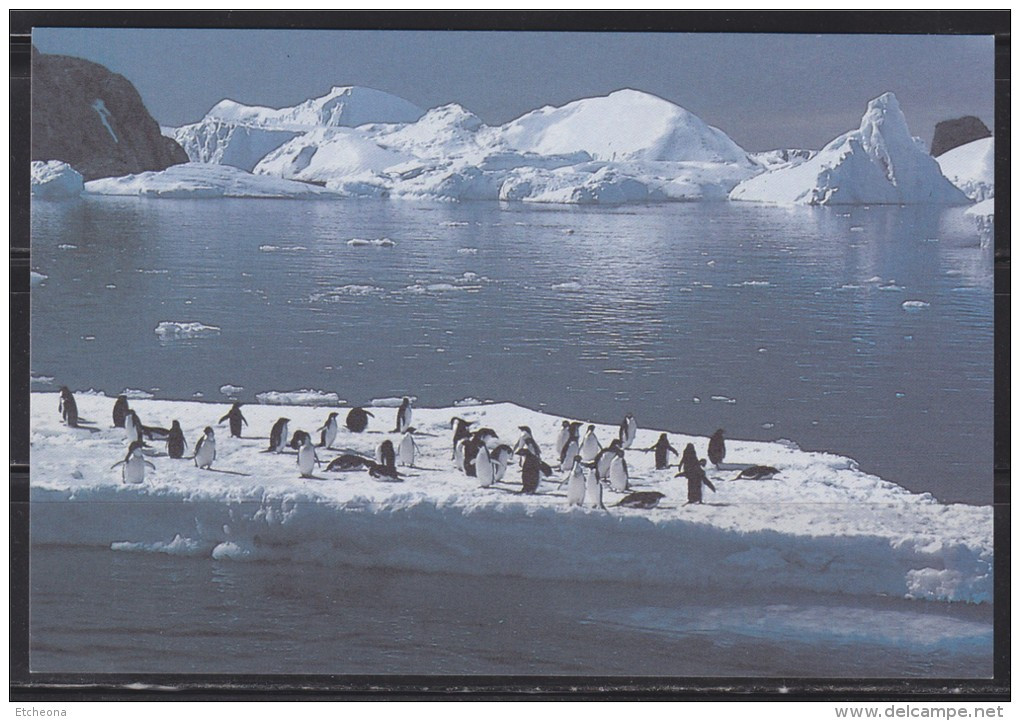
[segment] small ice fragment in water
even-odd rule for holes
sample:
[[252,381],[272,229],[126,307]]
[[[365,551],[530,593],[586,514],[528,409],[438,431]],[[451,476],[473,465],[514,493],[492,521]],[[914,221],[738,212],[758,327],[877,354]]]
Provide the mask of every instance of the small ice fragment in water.
[[395,242],[388,238],[374,239],[369,239],[353,238],[347,241],[347,245],[353,247],[365,247],[369,246],[390,248],[395,246]]
[[570,292],[582,291],[582,287],[580,283],[575,281],[571,281],[551,285],[551,289]]
[[111,283],[105,285],[105,288],[110,289],[115,289],[116,287],[116,285]]
[[852,232],[863,232],[863,227],[859,226],[852,226],[848,229]]
[[467,247],[459,248],[457,251],[458,254],[478,254],[478,248]]
[[904,310],[913,311],[924,309],[930,307],[930,303],[924,301],[914,300],[909,300],[902,303],[902,307]]
[[701,402],[701,400],[699,397],[695,396],[692,400],[696,404]]
[[219,389],[220,393],[224,395],[233,395],[238,393],[244,390],[244,388],[240,386],[236,386],[231,384],[223,384]]
[[58,249],[66,250],[71,249],[75,249],[79,246],[72,244],[58,244]]
[[[191,338],[206,337],[220,334],[221,328],[196,322],[185,322],[161,321],[153,331],[163,339]],[[186,301],[187,304],[192,301]]]
[[730,404],[736,404],[736,399],[735,399],[720,395],[711,395],[711,400],[724,402]]
[[30,282],[31,286],[39,286],[42,282],[48,278],[48,276],[44,274],[40,273],[36,271],[31,271],[30,276]]
[[768,352],[766,351],[768,350],[764,347],[761,347],[757,349],[757,352],[762,353]]
[[770,429],[774,428],[775,424],[770,422],[767,422],[760,425],[764,429]]
[[896,398],[903,398],[905,397],[905,393],[901,392],[896,392],[895,395]]

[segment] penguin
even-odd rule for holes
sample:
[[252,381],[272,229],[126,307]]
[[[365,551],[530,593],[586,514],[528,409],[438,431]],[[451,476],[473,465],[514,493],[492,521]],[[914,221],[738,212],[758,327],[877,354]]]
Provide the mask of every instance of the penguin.
[[622,449],[629,449],[635,440],[638,427],[633,413],[628,412],[620,425],[619,432],[619,438]]
[[635,508],[648,510],[656,507],[661,499],[665,497],[664,493],[653,491],[648,491],[644,492],[635,492],[628,495],[618,502],[616,506]]
[[111,466],[111,470],[123,464],[122,478],[124,483],[139,484],[144,482],[145,474],[145,467],[147,466],[155,470],[155,466],[144,458],[142,450],[142,443],[138,441],[134,441],[130,445],[125,458]]
[[572,468],[569,476],[567,480],[567,502],[569,506],[576,506],[580,507],[584,504],[586,485],[586,480],[583,466],[579,455],[575,455]]
[[490,442],[498,441],[498,435],[491,428],[483,428],[474,432],[471,437],[464,442],[463,453],[464,453],[462,467],[465,473],[470,477],[476,477],[476,469],[475,460],[480,448],[484,447],[487,449]]
[[555,443],[555,448],[556,454],[563,462],[563,454],[570,437],[570,422],[563,419],[562,424]]
[[127,398],[125,395],[119,395],[115,401],[112,413],[114,427],[123,428],[125,424],[125,419],[129,408]]
[[468,427],[475,424],[475,420],[470,422],[458,417],[451,418],[451,428],[454,432],[452,441],[453,449],[453,458],[456,458],[456,450],[459,442],[471,436],[471,432]]
[[184,435],[178,420],[173,420],[171,428],[166,440],[168,456],[173,459],[178,459],[182,458],[187,445]]
[[320,435],[319,447],[330,448],[336,437],[338,432],[338,425],[336,419],[339,413],[331,412],[322,426],[316,430]]
[[603,487],[593,471],[587,475],[584,502],[589,508],[601,509],[605,509],[603,502]]
[[59,410],[63,421],[68,427],[77,428],[79,425],[79,417],[76,402],[73,395],[66,385],[60,388],[60,395]]
[[514,453],[513,449],[509,445],[501,444],[490,452],[490,459],[494,465],[494,481],[501,481],[504,477],[513,457]]
[[376,463],[381,466],[395,469],[395,450],[392,441],[387,439],[380,443],[376,450]]
[[352,453],[345,453],[330,461],[325,470],[336,472],[355,470],[363,467],[367,468],[375,463],[369,459]]
[[477,450],[474,462],[475,475],[478,479],[480,486],[484,488],[489,486],[494,482],[495,472],[495,467],[491,460],[488,449],[483,443]]
[[584,437],[580,443],[580,454],[584,462],[592,462],[602,447],[595,434],[595,425],[589,425]]
[[[526,424],[518,427],[521,432],[520,436],[513,449],[513,453],[516,453],[523,448],[528,448],[535,456],[541,457],[541,450],[536,441],[534,440],[531,429]],[[523,455],[520,460],[522,467],[524,462]]]
[[165,441],[169,436],[171,430],[160,427],[153,427],[142,425],[142,433],[145,438],[151,440]]
[[679,456],[679,451],[671,446],[666,433],[662,433],[656,443],[650,447],[642,450],[655,452],[655,470],[662,470],[668,468],[669,464],[669,452]]
[[316,454],[315,449],[311,441],[311,437],[306,433],[302,439],[302,443],[298,449],[297,464],[301,477],[311,479],[315,466],[321,463]]
[[296,430],[291,438],[290,442],[288,444],[291,449],[299,450],[304,443],[306,439],[310,440],[310,434],[302,430]]
[[552,468],[541,460],[537,455],[526,447],[521,449],[516,453],[522,456],[524,460],[521,470],[521,474],[522,488],[521,493],[528,494],[533,494],[537,491],[542,475],[547,477],[553,474]]
[[402,402],[398,410],[396,420],[396,426],[393,432],[403,433],[411,425],[412,413],[411,402],[409,397],[403,397]]
[[466,448],[470,441],[470,437],[465,438],[461,438],[454,447],[454,458],[455,466],[467,474],[466,455]]
[[773,476],[779,473],[778,469],[770,466],[757,465],[753,465],[742,470],[738,476],[732,480],[746,479],[753,480],[762,480],[769,479]]
[[369,460],[368,471],[370,476],[378,480],[393,482],[402,482],[403,476],[397,471],[395,467],[376,464]]
[[242,424],[247,426],[247,422],[240,409],[242,403],[235,402],[227,413],[217,422],[221,424],[225,421],[229,421],[230,432],[232,437],[240,438],[241,434]]
[[705,460],[698,460],[693,444],[689,443],[685,448],[675,477],[685,476],[688,481],[688,504],[702,503],[702,484],[706,485],[715,493],[715,488],[708,479],[704,471]]
[[710,438],[708,446],[708,457],[710,462],[718,469],[724,458],[726,453],[724,437],[724,429],[718,429]]
[[207,426],[204,430],[204,435],[200,437],[196,443],[194,460],[196,467],[200,468],[209,469],[216,456],[216,448],[214,432],[212,428]]
[[611,462],[608,475],[609,485],[614,491],[621,492],[626,492],[629,488],[629,474],[625,458],[622,452],[614,456]]
[[345,424],[348,429],[355,433],[361,433],[367,428],[369,416],[374,418],[373,414],[359,407],[352,408],[346,417]]
[[560,468],[563,469],[569,467],[570,459],[579,454],[579,444],[577,439],[570,438],[560,454]]
[[596,455],[592,462],[595,469],[596,477],[600,482],[608,479],[612,462],[615,457],[622,454],[621,442],[617,439],[613,439],[608,447],[601,449]]
[[127,437],[130,442],[139,442],[145,445],[143,440],[144,428],[137,414],[134,410],[129,410],[125,418],[125,428]]
[[418,448],[413,436],[415,428],[410,426],[406,431],[399,444],[397,453],[400,459],[401,466],[414,466],[415,455]]
[[290,419],[281,417],[276,421],[271,430],[269,445],[267,452],[271,452],[282,453],[285,447],[287,442],[288,424]]

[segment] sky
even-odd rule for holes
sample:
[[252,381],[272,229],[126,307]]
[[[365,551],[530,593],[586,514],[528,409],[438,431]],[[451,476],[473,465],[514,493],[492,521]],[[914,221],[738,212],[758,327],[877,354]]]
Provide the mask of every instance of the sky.
[[869,100],[887,91],[896,93],[913,134],[930,143],[937,121],[974,114],[993,127],[994,46],[992,36],[499,32],[111,29],[35,28],[32,41],[41,52],[76,56],[97,62],[131,80],[151,113],[161,125],[175,126],[197,121],[224,97],[248,104],[284,107],[324,94],[334,85],[362,85],[395,94],[425,109],[456,101],[489,124],[502,124],[532,109],[631,88],[651,93],[682,106],[722,130],[748,151],[782,148],[820,148],[831,139],[857,126]]

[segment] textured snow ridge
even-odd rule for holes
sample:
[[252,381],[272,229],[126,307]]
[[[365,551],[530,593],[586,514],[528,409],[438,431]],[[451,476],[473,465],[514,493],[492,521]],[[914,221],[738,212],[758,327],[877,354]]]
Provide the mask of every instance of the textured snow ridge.
[[938,164],[909,132],[905,118],[894,94],[886,93],[870,102],[858,128],[833,140],[812,158],[798,165],[778,168],[744,181],[735,187],[730,195],[730,199],[783,205],[904,204],[967,204],[968,198],[943,176]]
[[84,187],[82,176],[68,164],[57,160],[49,161],[32,161],[31,166],[31,195],[38,199],[62,199],[79,197]]
[[[299,477],[295,453],[263,453],[270,427],[281,415],[290,418],[290,431],[318,429],[334,407],[245,406],[245,438],[232,438],[218,422],[229,404],[144,400],[130,402],[146,425],[168,426],[177,418],[192,446],[207,424],[217,429],[217,456],[211,472],[197,469],[192,461],[167,459],[161,444],[151,443],[149,460],[155,464],[141,484],[124,484],[112,464],[123,458],[127,442],[123,430],[110,427],[111,398],[77,395],[81,415],[97,420],[97,432],[66,428],[58,418],[56,393],[32,393],[32,542],[100,545],[122,551],[169,553],[248,562],[295,560],[337,567],[352,566],[546,578],[598,579],[733,591],[760,587],[971,602],[992,601],[992,508],[941,503],[859,471],[850,459],[830,454],[803,452],[787,444],[728,440],[727,470],[706,469],[718,492],[706,492],[706,504],[685,506],[686,486],[671,470],[655,471],[652,453],[627,451],[631,487],[665,493],[659,508],[644,510],[615,507],[622,494],[604,490],[606,509],[568,507],[558,471],[532,495],[519,495],[519,471],[514,464],[504,480],[487,489],[451,466],[450,417],[458,416],[496,430],[503,442],[515,443],[519,425],[529,425],[547,457],[563,419],[505,403],[437,409],[413,408],[419,453],[400,484],[375,481],[364,472],[332,473],[319,466],[310,480]],[[354,434],[342,426],[332,448],[317,450],[326,463],[343,449],[372,456],[376,445],[393,434],[396,409],[376,406],[367,433]],[[780,468],[778,477],[764,481],[733,480],[739,467],[762,463]],[[670,440],[678,448],[691,441],[704,456],[708,439],[670,431]],[[634,447],[652,446],[660,430],[640,429]],[[604,444],[615,435],[616,425],[599,424],[596,431]]]
[[977,140],[944,153],[936,159],[944,175],[973,201],[980,202],[994,197],[994,138],[990,137]]
[[172,166],[163,171],[153,171],[113,178],[102,178],[85,183],[85,194],[135,196],[166,198],[208,198],[241,197],[292,199],[303,199],[323,197],[337,197],[335,193],[319,186],[283,179],[254,175],[243,170],[225,165],[187,163]]
[[318,126],[353,127],[371,123],[412,123],[424,114],[423,110],[403,99],[388,93],[370,88],[355,86],[335,86],[323,96],[307,100],[297,105],[278,109],[259,106],[250,106],[226,99],[214,106],[205,116],[205,120],[216,120],[227,123],[284,129],[305,129]]

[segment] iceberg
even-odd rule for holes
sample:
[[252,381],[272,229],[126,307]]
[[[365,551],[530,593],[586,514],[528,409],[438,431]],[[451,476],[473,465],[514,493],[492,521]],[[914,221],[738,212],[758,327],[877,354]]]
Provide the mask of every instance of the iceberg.
[[48,161],[32,161],[30,169],[31,181],[31,194],[34,198],[46,200],[76,198],[82,193],[84,186],[82,175],[68,164],[57,160]]
[[966,196],[943,176],[938,163],[927,152],[920,140],[911,136],[905,119],[894,93],[886,93],[870,102],[858,128],[833,140],[814,156],[799,165],[783,166],[745,180],[734,188],[729,197],[733,200],[785,205],[925,204],[963,205],[969,202]]
[[172,166],[162,171],[149,171],[133,175],[93,180],[84,184],[84,194],[154,197],[163,198],[212,198],[235,197],[298,199],[337,197],[335,193],[321,187],[289,180],[256,175],[225,165],[187,163]]
[[[182,554],[237,562],[300,561],[335,569],[351,566],[526,577],[680,585],[731,593],[753,588],[980,603],[992,602],[992,507],[942,503],[861,471],[852,460],[832,453],[800,451],[794,443],[727,440],[727,463],[772,465],[781,472],[769,481],[733,480],[738,471],[706,469],[717,490],[704,505],[685,505],[687,486],[670,471],[655,471],[652,453],[627,452],[632,487],[666,494],[656,509],[644,510],[616,506],[623,494],[605,490],[606,510],[569,507],[557,472],[532,495],[522,494],[516,464],[503,480],[485,489],[454,467],[450,457],[450,419],[455,415],[493,430],[512,443],[520,425],[528,425],[547,457],[564,418],[507,403],[414,409],[421,462],[404,470],[401,483],[380,482],[361,471],[338,473],[317,469],[312,479],[301,478],[294,453],[264,454],[264,437],[281,414],[291,418],[291,428],[312,431],[323,423],[327,408],[247,405],[245,414],[255,439],[219,434],[214,472],[200,470],[187,460],[170,460],[155,443],[148,456],[155,466],[140,484],[124,484],[112,464],[123,457],[126,443],[122,429],[100,427],[94,432],[64,427],[57,412],[57,394],[37,391],[31,395],[32,543],[93,544],[120,551]],[[131,404],[146,424],[165,426],[178,419],[191,443],[226,411],[228,403],[139,399]],[[371,457],[381,439],[396,439],[391,413],[376,411],[367,433],[355,434],[342,427],[333,446]],[[79,410],[88,418],[107,417],[114,401],[102,395],[78,395]],[[674,445],[692,443],[703,453],[708,439],[666,428]],[[634,448],[651,446],[662,430],[640,429]],[[616,435],[616,424],[595,422],[597,435],[605,440]],[[323,450],[320,456],[327,464],[335,453]]]
[[994,175],[995,145],[993,136],[973,141],[946,152],[936,159],[944,175],[973,201],[980,202],[994,197],[995,180]]

